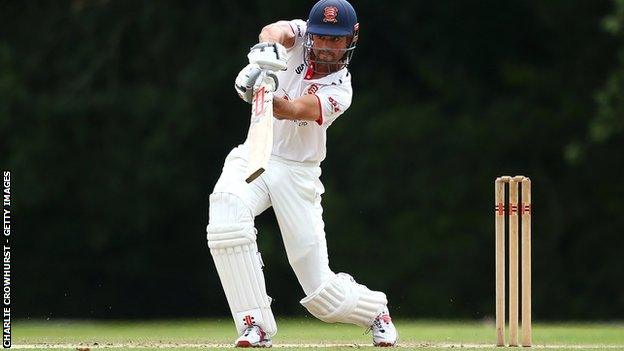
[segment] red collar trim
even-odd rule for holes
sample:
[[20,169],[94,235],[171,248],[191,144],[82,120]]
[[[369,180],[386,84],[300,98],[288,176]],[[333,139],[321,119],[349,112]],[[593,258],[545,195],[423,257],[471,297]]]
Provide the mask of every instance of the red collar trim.
[[314,63],[313,65],[312,61],[308,67],[308,68],[304,77],[304,79],[308,79],[306,80],[312,79],[312,78],[314,74]]

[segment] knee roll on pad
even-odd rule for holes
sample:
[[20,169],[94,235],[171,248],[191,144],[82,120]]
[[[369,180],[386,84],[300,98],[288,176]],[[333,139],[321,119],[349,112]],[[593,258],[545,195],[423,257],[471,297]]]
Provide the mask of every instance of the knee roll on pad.
[[367,328],[371,326],[374,320],[382,311],[388,303],[384,293],[370,290],[366,286],[356,283],[352,277],[344,273],[338,273],[319,287],[316,291],[299,302],[314,316],[323,321],[330,323],[334,323],[338,322],[355,324]]
[[254,227],[251,212],[240,199],[231,194],[223,193],[210,195],[210,222],[207,228],[207,238],[209,247],[235,322],[239,335],[249,326],[255,324],[259,326],[269,335],[275,335],[277,331],[276,323],[270,307],[271,299],[267,294],[264,277],[262,270],[263,265],[256,243],[256,232]]

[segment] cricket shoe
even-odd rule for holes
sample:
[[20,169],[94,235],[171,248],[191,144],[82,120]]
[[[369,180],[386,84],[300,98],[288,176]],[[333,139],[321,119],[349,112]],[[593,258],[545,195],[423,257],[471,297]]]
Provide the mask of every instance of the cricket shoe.
[[396,345],[398,337],[398,333],[392,321],[387,308],[385,308],[375,319],[371,327],[373,339],[374,346],[381,347],[387,347]]
[[271,347],[272,345],[271,339],[266,334],[260,327],[256,325],[252,325],[251,327],[246,328],[242,335],[236,340],[236,347],[241,347],[245,348],[250,347]]

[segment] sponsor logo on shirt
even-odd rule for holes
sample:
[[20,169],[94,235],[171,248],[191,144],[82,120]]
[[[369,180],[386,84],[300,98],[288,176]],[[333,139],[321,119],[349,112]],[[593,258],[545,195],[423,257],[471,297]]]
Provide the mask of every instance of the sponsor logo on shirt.
[[302,64],[298,66],[295,70],[296,73],[299,74],[302,72],[305,66],[305,65],[303,62]]
[[319,88],[317,84],[313,84],[309,86],[307,90],[307,94],[315,94],[318,90]]
[[304,127],[308,125],[309,124],[308,121],[302,120],[288,120],[293,123],[297,126],[300,127]]

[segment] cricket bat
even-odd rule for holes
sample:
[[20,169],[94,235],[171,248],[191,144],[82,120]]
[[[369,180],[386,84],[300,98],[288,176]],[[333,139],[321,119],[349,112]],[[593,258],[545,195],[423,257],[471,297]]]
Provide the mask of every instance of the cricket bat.
[[250,183],[259,176],[266,170],[272,150],[273,140],[273,94],[271,87],[273,83],[271,77],[265,77],[259,87],[254,93],[252,103],[250,126],[247,137],[249,142],[249,154],[246,178],[246,182]]

